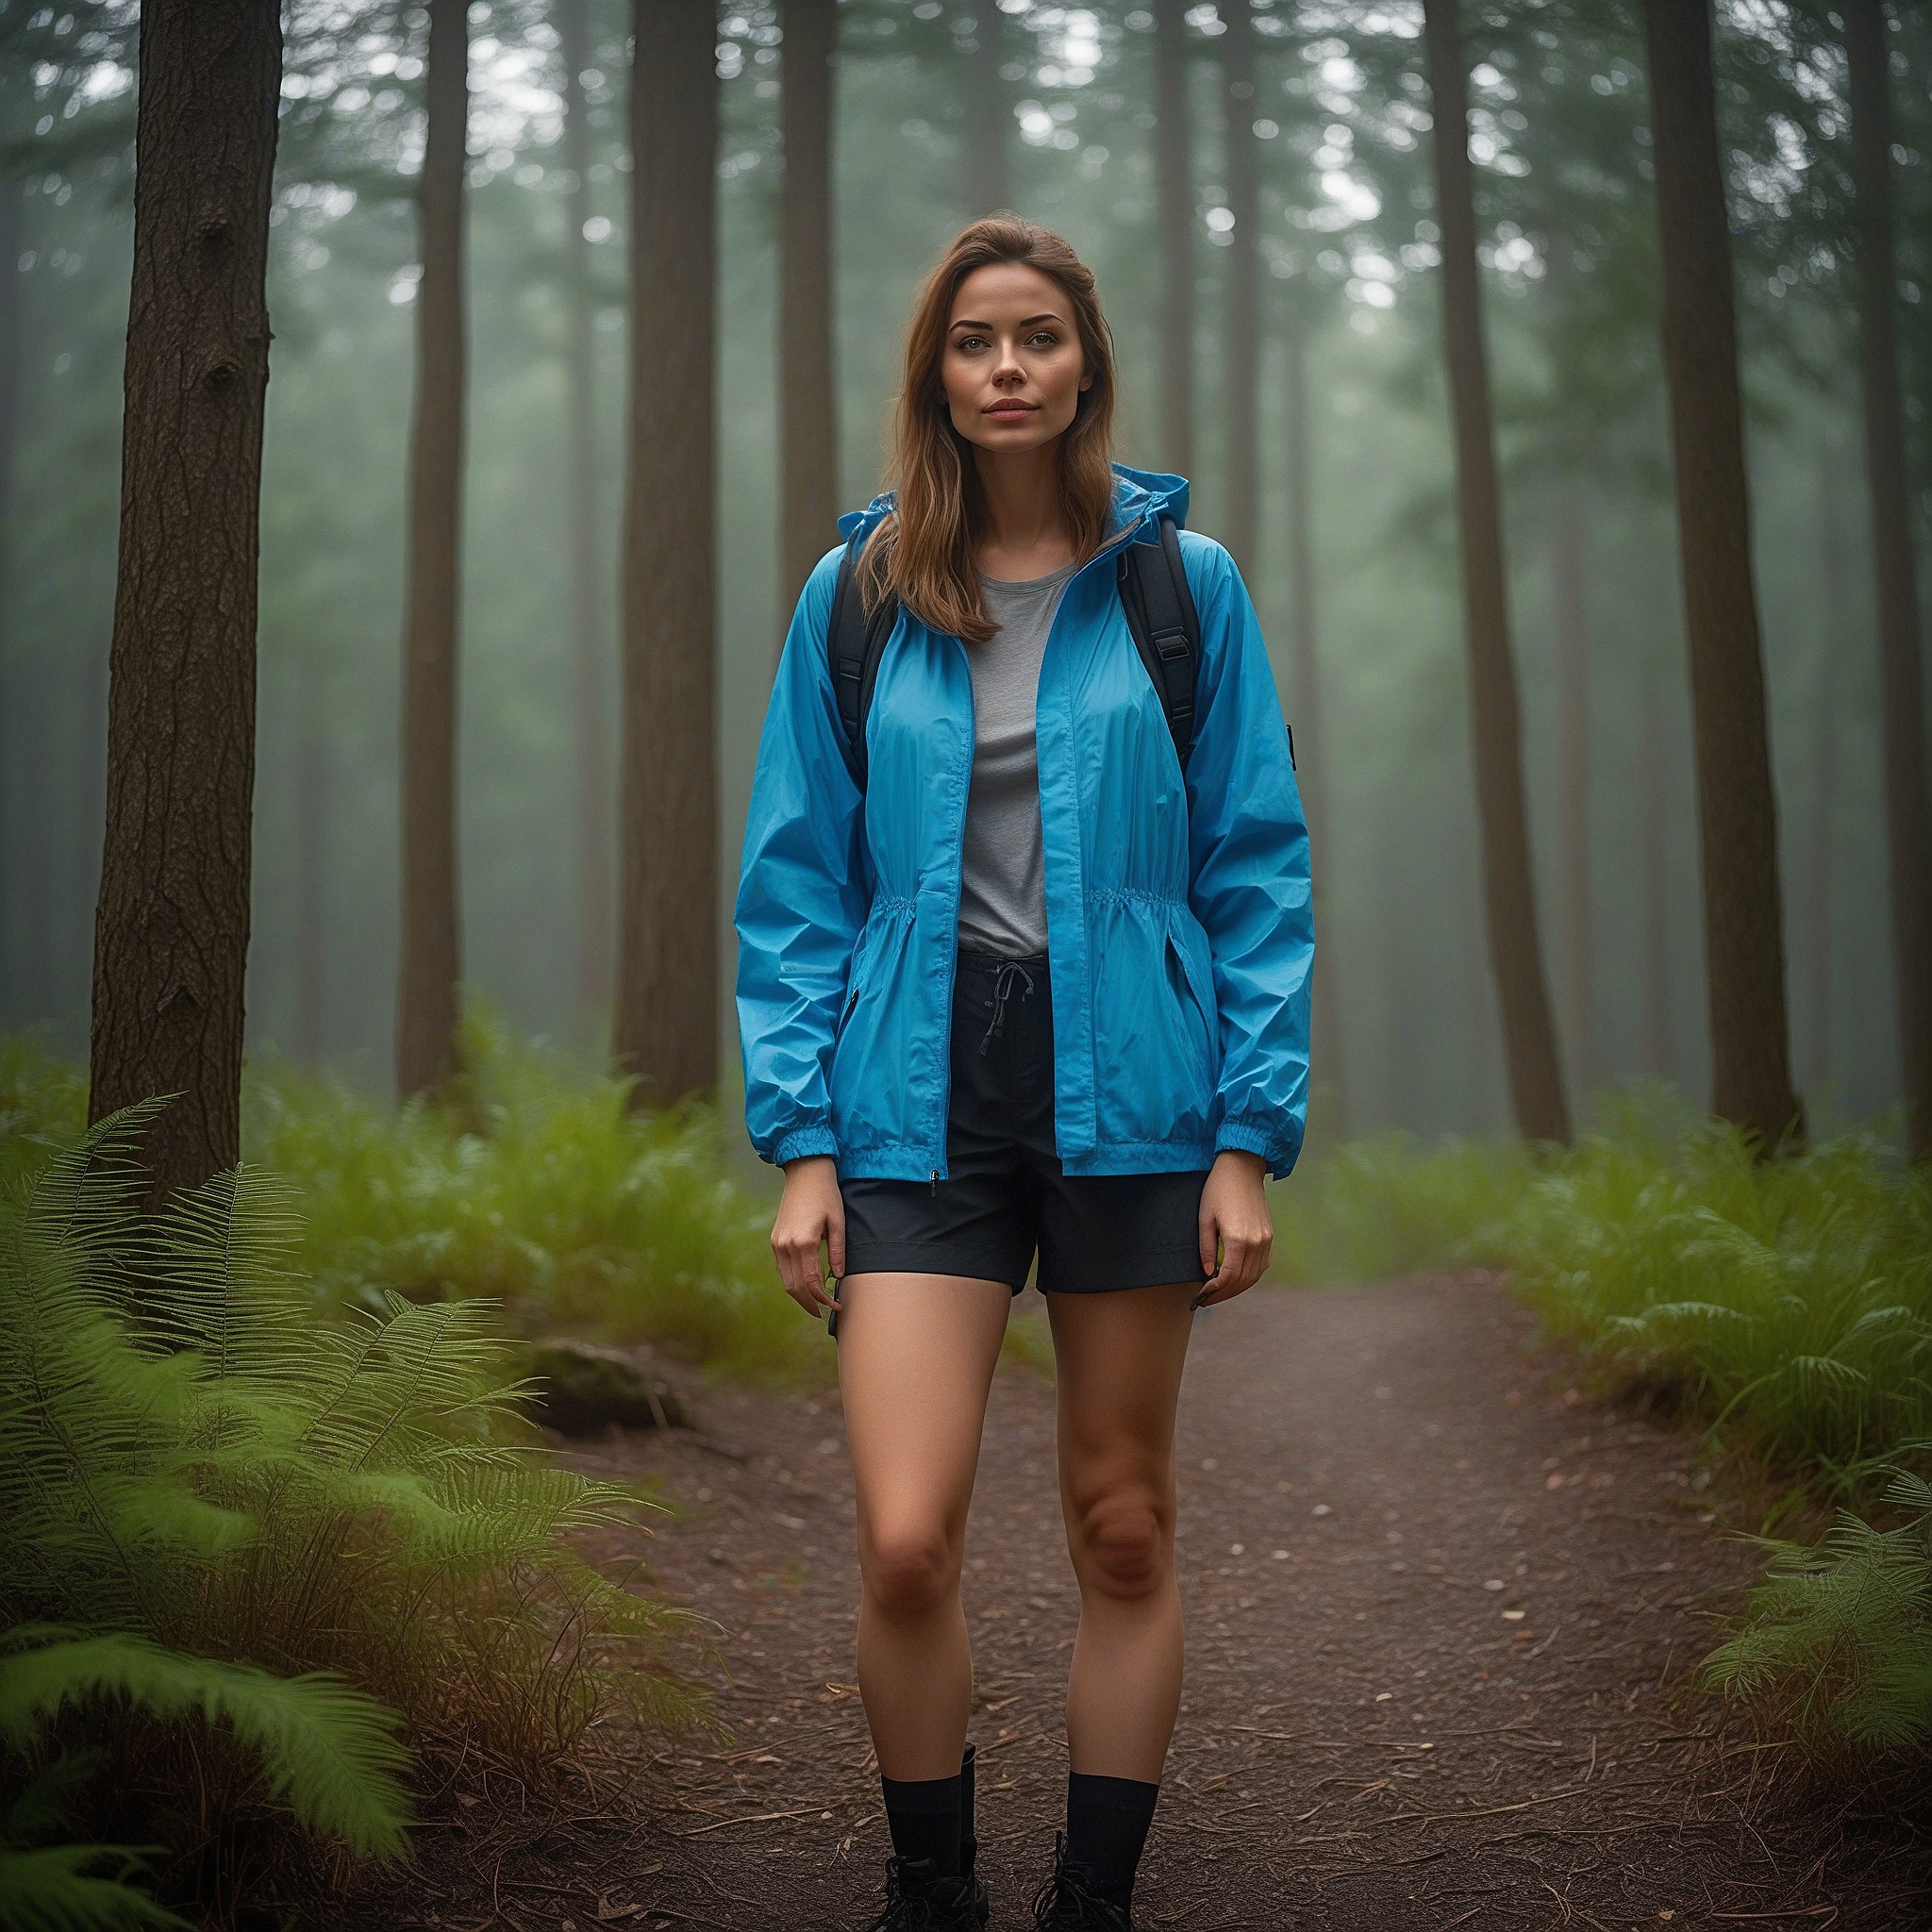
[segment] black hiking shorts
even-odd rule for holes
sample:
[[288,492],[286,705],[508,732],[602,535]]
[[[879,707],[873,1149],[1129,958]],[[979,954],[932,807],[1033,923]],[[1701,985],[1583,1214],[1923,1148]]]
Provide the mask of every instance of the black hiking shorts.
[[946,1177],[934,1182],[856,1178],[842,1179],[847,1274],[924,1273],[1004,1281],[1019,1293],[1039,1256],[1038,1288],[1048,1293],[1106,1291],[1206,1278],[1199,1255],[1198,1212],[1206,1171],[1090,1176],[1066,1176],[1055,1151],[1052,1008],[1046,958],[1010,960],[961,949],[953,1004]]

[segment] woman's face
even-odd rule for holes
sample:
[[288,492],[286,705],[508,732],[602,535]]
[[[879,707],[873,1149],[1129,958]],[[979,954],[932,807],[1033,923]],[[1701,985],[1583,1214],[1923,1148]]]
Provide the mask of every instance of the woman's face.
[[968,441],[988,452],[1021,452],[1040,448],[1062,434],[1074,421],[1080,392],[1091,384],[1071,305],[1058,284],[1039,271],[1022,264],[1005,263],[979,268],[962,279],[955,298],[941,369],[941,381],[953,425]]

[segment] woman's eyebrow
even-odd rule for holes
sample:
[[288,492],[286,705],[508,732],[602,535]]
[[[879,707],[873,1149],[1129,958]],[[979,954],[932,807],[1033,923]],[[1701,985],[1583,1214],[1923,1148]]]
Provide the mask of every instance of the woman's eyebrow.
[[[1017,325],[1023,328],[1045,322],[1063,323],[1063,319],[1056,313],[1048,311],[1023,319]],[[969,328],[990,331],[995,326],[991,323],[967,319],[957,319],[949,325],[949,329]]]

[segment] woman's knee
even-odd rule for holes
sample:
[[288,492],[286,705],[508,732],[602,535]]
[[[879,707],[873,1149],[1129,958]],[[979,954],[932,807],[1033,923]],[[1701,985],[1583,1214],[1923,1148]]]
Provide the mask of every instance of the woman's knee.
[[891,1618],[919,1618],[941,1607],[958,1588],[961,1559],[941,1529],[915,1525],[876,1527],[861,1538],[860,1567],[866,1595],[879,1611]]
[[1173,1506],[1150,1483],[1125,1482],[1108,1486],[1081,1502],[1073,1524],[1075,1565],[1083,1583],[1115,1598],[1132,1600],[1151,1594],[1163,1587],[1172,1572]]

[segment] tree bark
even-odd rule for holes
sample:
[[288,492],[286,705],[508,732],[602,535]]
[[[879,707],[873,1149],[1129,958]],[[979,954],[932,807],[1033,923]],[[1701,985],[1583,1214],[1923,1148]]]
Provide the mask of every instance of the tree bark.
[[832,134],[837,0],[781,0],[782,53],[781,128],[784,157],[779,332],[782,490],[780,614],[787,617],[811,569],[835,539],[839,503],[836,381],[833,346]]
[[1156,22],[1154,61],[1155,158],[1158,240],[1161,264],[1159,384],[1160,460],[1174,473],[1191,476],[1194,459],[1195,211],[1188,92],[1188,39],[1185,0],[1153,0]]
[[1843,13],[1851,93],[1859,294],[1859,365],[1881,661],[1884,763],[1894,965],[1909,1158],[1932,1158],[1932,815],[1928,815],[1920,616],[1911,528],[1894,307],[1896,292],[1889,55],[1883,0],[1845,0]]
[[714,507],[716,30],[710,0],[634,0],[631,382],[624,584],[624,724],[620,957],[615,1047],[620,1065],[636,1078],[634,1104],[666,1105],[716,1081],[717,987]]
[[301,692],[303,714],[294,758],[294,841],[295,1054],[299,1062],[312,1070],[320,1068],[325,1050],[327,920],[325,915],[328,806],[328,745],[321,725],[323,696],[313,668],[305,666]]
[[1456,0],[1424,0],[1424,37],[1434,110],[1434,149],[1443,265],[1442,306],[1455,434],[1465,620],[1489,943],[1501,1012],[1508,1080],[1518,1129],[1528,1140],[1568,1142],[1570,1126],[1539,937],[1522,774],[1519,702],[1509,635],[1500,506],[1486,354],[1483,338],[1471,171],[1467,143],[1467,80]]
[[5,599],[10,588],[10,533],[18,437],[21,352],[22,276],[19,264],[22,250],[24,186],[18,176],[0,177],[0,622],[6,618]]
[[418,368],[409,479],[402,732],[402,948],[396,1046],[398,1091],[404,1098],[446,1091],[457,1071],[460,951],[456,790],[459,558],[464,437],[465,331],[463,302],[464,187],[467,159],[467,0],[428,0],[427,127],[419,197],[421,275],[417,292]]
[[1259,513],[1258,407],[1261,321],[1259,292],[1259,196],[1257,142],[1252,128],[1257,112],[1253,19],[1248,0],[1224,0],[1223,51],[1228,208],[1234,219],[1225,289],[1224,356],[1227,499],[1222,521],[1225,544],[1245,575],[1257,568]]
[[1790,1069],[1776,824],[1757,612],[1753,583],[1728,222],[1716,123],[1707,0],[1644,0],[1662,276],[1664,359],[1669,391],[1695,742],[1714,1111],[1749,1131],[1768,1154],[1804,1127]]
[[1635,808],[1637,815],[1638,924],[1641,951],[1638,979],[1641,991],[1643,1054],[1646,1071],[1663,1079],[1675,1078],[1675,1045],[1672,1006],[1672,971],[1668,866],[1668,821],[1664,800],[1663,710],[1657,669],[1648,665],[1641,673],[1639,708]]
[[22,909],[15,904],[17,856],[24,844],[15,832],[15,814],[25,804],[17,769],[22,742],[20,684],[12,648],[10,550],[12,500],[17,442],[21,332],[22,182],[15,176],[0,177],[0,1024],[9,1024],[17,1008],[13,955],[6,938]]
[[270,336],[264,279],[282,48],[278,8],[263,0],[145,0],[141,23],[133,267],[126,352],[120,539],[110,658],[108,800],[94,939],[90,1121],[153,1094],[178,1095],[144,1137],[151,1206],[238,1161],[254,767],[260,456]]
[[1579,486],[1573,477],[1558,484],[1553,501],[1552,564],[1557,725],[1557,908],[1565,1022],[1570,1042],[1570,1072],[1573,1091],[1587,1095],[1594,1080],[1594,1021],[1591,810],[1590,635],[1586,581],[1587,528]]
[[1806,1062],[1807,1084],[1814,1095],[1830,1092],[1832,1047],[1832,849],[1837,796],[1839,658],[1842,643],[1845,575],[1836,478],[1827,450],[1821,453],[1817,477],[1822,620],[1816,679],[1812,691],[1812,764],[1805,874],[1807,897],[1804,925],[1808,959],[1807,981],[1810,1010],[1810,1029]]
[[612,773],[607,641],[602,621],[595,400],[594,313],[586,225],[591,218],[589,115],[580,76],[591,60],[586,0],[558,0],[557,20],[563,74],[563,161],[569,176],[565,235],[566,369],[570,482],[570,605],[574,697],[576,917],[576,1003],[580,1019],[606,1018],[610,995],[613,947]]
[[1008,155],[1013,115],[1008,86],[1002,72],[1005,54],[1005,17],[994,0],[978,0],[973,47],[965,77],[965,180],[969,221],[1011,208],[1012,197]]
[[1311,873],[1317,941],[1313,974],[1311,1026],[1311,1080],[1318,1076],[1326,1089],[1330,1131],[1338,1141],[1348,1134],[1349,1098],[1332,925],[1328,923],[1324,843],[1329,825],[1320,671],[1310,483],[1311,461],[1303,317],[1291,316],[1286,341],[1287,459],[1291,723],[1299,727],[1296,744],[1299,787],[1317,858]]

